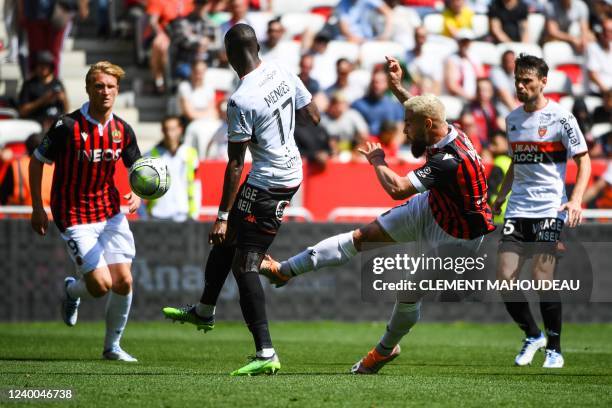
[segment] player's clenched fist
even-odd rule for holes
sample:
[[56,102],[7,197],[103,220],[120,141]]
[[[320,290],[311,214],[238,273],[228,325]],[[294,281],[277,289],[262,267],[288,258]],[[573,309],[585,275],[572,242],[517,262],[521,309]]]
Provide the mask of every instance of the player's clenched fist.
[[396,84],[400,84],[402,77],[402,70],[399,62],[395,57],[386,56],[387,64],[387,74],[390,82]]

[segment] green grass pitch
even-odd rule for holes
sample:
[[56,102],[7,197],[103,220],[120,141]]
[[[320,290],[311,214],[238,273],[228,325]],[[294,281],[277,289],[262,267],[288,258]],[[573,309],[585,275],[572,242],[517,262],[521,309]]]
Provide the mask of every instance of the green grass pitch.
[[227,374],[246,362],[245,357],[252,352],[251,337],[243,324],[220,321],[211,333],[197,332],[193,326],[158,322],[150,323],[129,322],[123,341],[124,348],[140,360],[134,364],[100,361],[103,324],[82,322],[72,329],[60,323],[0,323],[0,406],[18,406],[7,398],[7,390],[13,388],[71,388],[76,395],[72,401],[32,402],[33,406],[140,407],[205,407],[228,406],[296,407],[343,406],[349,407],[446,406],[518,406],[557,407],[612,406],[612,324],[565,325],[563,343],[566,367],[560,370],[541,369],[543,354],[538,352],[533,367],[512,367],[513,357],[520,347],[520,332],[510,324],[420,323],[402,342],[403,354],[376,376],[352,376],[347,371],[378,339],[384,328],[384,323],[348,323],[326,322],[273,323],[270,329],[283,366],[278,376],[232,378]]

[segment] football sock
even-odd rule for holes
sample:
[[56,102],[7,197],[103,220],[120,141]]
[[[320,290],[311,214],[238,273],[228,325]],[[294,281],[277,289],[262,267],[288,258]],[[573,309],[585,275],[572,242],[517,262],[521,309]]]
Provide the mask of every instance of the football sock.
[[336,266],[341,265],[349,261],[358,252],[353,242],[353,232],[347,232],[326,239],[309,248],[281,264],[281,273],[291,277],[328,266]]
[[[214,245],[209,254],[205,269],[205,285],[203,293],[199,302],[205,305],[216,305],[217,300],[227,277],[230,271],[236,249],[235,246]],[[200,313],[196,310],[199,315]]]
[[265,305],[265,295],[257,272],[253,271],[240,273],[236,279],[240,295],[240,305],[244,319],[253,336],[257,352],[267,348],[272,348],[272,343],[268,327]]
[[[534,319],[527,301],[522,292],[520,292],[520,296],[526,301],[512,302],[504,302],[508,312],[513,319],[518,325],[520,329],[524,331],[526,337],[540,337],[541,332]],[[513,293],[512,295],[515,299],[518,293]],[[502,297],[504,297],[504,293],[502,291]]]
[[[559,301],[540,301],[540,308],[547,336],[547,349],[552,349],[560,353],[561,351],[560,340],[562,325],[562,303]],[[547,292],[546,297],[551,298],[551,293]],[[552,296],[557,295],[559,298],[558,293],[555,292]]]
[[270,358],[274,356],[275,352],[274,348],[263,348],[263,349],[256,352],[256,357],[263,358]]
[[415,303],[396,303],[393,310],[391,317],[387,325],[385,333],[376,347],[376,350],[382,355],[386,356],[390,354],[393,349],[418,321],[420,317],[420,308],[421,302]]
[[132,292],[126,295],[120,295],[110,290],[106,307],[106,333],[104,345],[104,349],[108,350],[114,347],[119,347],[120,340],[127,322],[132,300]]
[[81,278],[81,279],[76,280],[67,286],[67,293],[72,299],[76,299],[80,298],[87,299],[93,298],[93,296],[88,292],[85,280]]
[[215,313],[215,307],[216,306],[199,303],[195,306],[195,311],[197,315],[201,317],[208,318],[214,315]]

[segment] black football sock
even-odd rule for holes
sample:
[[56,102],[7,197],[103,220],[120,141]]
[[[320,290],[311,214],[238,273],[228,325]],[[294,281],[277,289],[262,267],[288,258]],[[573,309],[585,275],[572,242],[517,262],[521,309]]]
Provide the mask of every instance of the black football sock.
[[203,293],[200,300],[201,304],[215,306],[222,288],[231,269],[232,261],[236,250],[235,246],[230,246],[214,245],[209,254],[205,269],[205,285]]
[[[562,303],[560,302],[560,298],[556,292],[554,293],[547,292],[545,296],[546,301],[540,301],[540,308],[547,336],[547,349],[551,349],[561,353],[560,339],[562,326]],[[559,301],[551,301],[551,297],[555,298],[555,294]]]
[[269,331],[265,305],[265,295],[257,272],[250,271],[241,274],[236,278],[240,296],[240,304],[244,319],[253,336],[257,352],[265,348],[273,348]]
[[509,293],[502,292],[502,298],[506,299],[511,298],[514,300],[524,300],[522,301],[505,301],[504,304],[509,314],[518,325],[520,329],[524,331],[526,337],[539,337],[541,332],[536,323],[531,312],[529,305],[523,293],[521,292],[509,294]]

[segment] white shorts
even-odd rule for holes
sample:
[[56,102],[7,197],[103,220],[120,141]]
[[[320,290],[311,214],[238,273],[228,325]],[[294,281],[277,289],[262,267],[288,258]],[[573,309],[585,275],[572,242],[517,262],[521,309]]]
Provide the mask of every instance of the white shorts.
[[394,241],[401,243],[415,242],[417,251],[424,251],[429,250],[441,245],[453,244],[457,244],[469,250],[477,251],[483,241],[483,237],[478,237],[471,240],[467,240],[454,237],[449,234],[442,229],[435,220],[431,212],[428,200],[429,191],[418,194],[405,203],[389,210],[378,217],[377,221],[381,226]]
[[127,220],[124,214],[120,213],[105,221],[96,223],[69,226],[61,235],[66,244],[68,252],[78,271],[84,274],[104,266],[121,263],[131,263],[135,255],[135,248],[134,239]]

